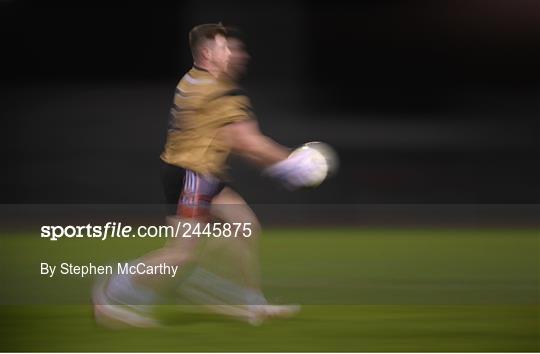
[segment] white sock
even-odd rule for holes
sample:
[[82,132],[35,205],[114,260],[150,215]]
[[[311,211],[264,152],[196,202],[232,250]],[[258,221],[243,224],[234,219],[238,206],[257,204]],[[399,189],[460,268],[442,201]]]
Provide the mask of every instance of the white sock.
[[147,287],[134,283],[132,278],[128,275],[124,274],[117,274],[112,277],[107,288],[107,295],[116,302],[129,305],[149,305],[156,304],[160,298],[158,294],[153,290]]
[[179,287],[178,291],[192,301],[203,302],[209,301],[213,304],[217,304],[260,305],[268,304],[266,300],[261,292],[257,290],[245,288],[231,281],[204,269],[198,266],[189,277]]

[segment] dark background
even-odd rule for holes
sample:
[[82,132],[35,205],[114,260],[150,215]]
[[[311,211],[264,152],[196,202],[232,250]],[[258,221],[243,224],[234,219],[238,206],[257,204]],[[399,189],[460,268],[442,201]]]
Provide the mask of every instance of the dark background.
[[259,1],[244,2],[210,1],[115,3],[92,1],[71,2],[0,0],[2,127],[2,203],[162,203],[158,158],[164,141],[169,108],[176,83],[191,65],[186,33],[198,23],[221,21],[244,30],[252,60],[244,85],[251,96],[263,131],[290,147],[312,140],[322,140],[335,146],[341,157],[341,172],[318,189],[288,193],[260,177],[257,170],[233,160],[234,185],[251,203],[538,203],[540,199],[539,129],[540,103],[540,6],[538,1],[364,1],[354,4],[342,0],[322,3]]

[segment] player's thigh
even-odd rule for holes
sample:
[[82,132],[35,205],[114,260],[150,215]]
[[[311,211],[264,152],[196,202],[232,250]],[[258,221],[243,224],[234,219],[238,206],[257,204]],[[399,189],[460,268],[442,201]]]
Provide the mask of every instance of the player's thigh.
[[186,169],[183,178],[183,183],[179,197],[175,214],[168,217],[167,220],[168,225],[173,226],[173,233],[178,236],[167,245],[175,247],[183,247],[190,251],[204,244],[205,235],[209,235],[208,230],[212,230],[212,226],[208,225],[215,217],[212,213],[212,203],[221,193],[225,187],[222,181],[212,176],[199,173],[192,170]]
[[241,223],[249,223],[252,230],[256,232],[260,229],[260,224],[258,219],[254,212],[242,197],[230,187],[225,187],[222,191],[213,198],[211,205],[211,213],[213,217],[225,222],[234,223],[232,222]]

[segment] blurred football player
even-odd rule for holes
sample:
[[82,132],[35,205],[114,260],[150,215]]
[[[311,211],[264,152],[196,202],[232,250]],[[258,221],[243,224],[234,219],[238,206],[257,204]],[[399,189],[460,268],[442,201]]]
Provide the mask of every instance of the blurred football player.
[[288,317],[299,309],[295,306],[269,305],[261,291],[258,276],[258,259],[256,255],[256,238],[259,231],[259,223],[255,215],[242,198],[227,185],[226,160],[232,152],[263,168],[266,174],[279,180],[291,189],[311,185],[315,168],[308,150],[291,155],[289,149],[275,142],[260,132],[249,99],[236,82],[245,71],[249,56],[238,36],[231,36],[226,28],[220,24],[202,24],[190,30],[189,42],[193,58],[193,67],[185,74],[176,87],[170,118],[166,142],[162,155],[162,180],[167,203],[174,206],[173,216],[167,219],[172,226],[179,223],[204,224],[216,219],[249,224],[253,234],[250,238],[235,242],[235,251],[229,259],[236,263],[234,271],[243,274],[242,282],[220,275],[201,266],[200,259],[202,240],[196,237],[169,240],[166,246],[136,260],[149,265],[167,264],[179,266],[182,274],[173,279],[158,276],[138,275],[116,275],[98,285],[94,292],[94,308],[97,319],[103,321],[111,320],[134,326],[147,327],[157,325],[150,306],[159,302],[163,292],[173,289],[196,304],[206,305],[218,312],[256,323],[268,317]]

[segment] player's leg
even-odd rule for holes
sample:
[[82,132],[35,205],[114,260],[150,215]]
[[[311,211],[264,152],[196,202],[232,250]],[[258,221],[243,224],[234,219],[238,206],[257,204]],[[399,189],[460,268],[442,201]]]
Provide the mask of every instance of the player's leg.
[[[190,170],[185,170],[182,176],[178,175],[176,179],[182,178],[182,187],[177,200],[175,214],[167,217],[167,223],[175,228],[179,226],[182,231],[182,225],[191,224],[190,230],[194,230],[196,225],[202,230],[211,218],[211,202],[214,197],[222,188],[221,182],[215,178],[199,174]],[[168,239],[164,247],[147,254],[137,260],[148,265],[158,265],[162,263],[178,266],[179,272],[174,280],[167,276],[162,277],[154,275],[138,275],[134,276],[134,282],[155,289],[164,290],[171,289],[189,273],[198,259],[199,249],[203,244],[204,239],[199,238],[195,233],[186,235],[192,237],[180,237]],[[174,193],[168,193],[168,180],[164,180],[165,192],[173,197]]]
[[[205,244],[204,249],[199,256],[196,268],[190,274],[188,278],[178,286],[177,291],[181,298],[189,304],[198,306],[190,306],[188,311],[200,311],[217,313],[257,323],[257,319],[253,319],[253,313],[245,306],[247,302],[260,303],[265,300],[259,290],[258,265],[258,259],[254,259],[259,223],[252,211],[247,206],[243,200],[239,201],[236,194],[226,186],[219,194],[212,199],[210,213],[211,225],[220,228],[223,233],[224,223],[231,225],[235,222],[249,225],[251,237],[210,237]],[[219,226],[213,222],[220,222]]]
[[[135,261],[151,266],[158,266],[163,263],[172,266],[178,266],[179,271],[174,279],[168,275],[144,274],[131,275],[125,274],[117,274],[96,286],[93,297],[96,317],[104,322],[112,319],[129,325],[142,326],[148,326],[154,323],[149,308],[161,300],[161,294],[167,290],[176,288],[177,283],[192,269],[191,265],[197,261],[197,251],[201,243],[197,238],[179,238],[167,242],[166,246],[140,257]],[[177,201],[176,216],[167,220],[173,223],[180,221],[193,223],[206,222],[210,213],[210,202],[214,195],[219,192],[219,181],[197,174],[192,171],[179,169],[169,165],[165,167],[164,189],[170,205],[174,192],[178,193]]]
[[[231,188],[225,187],[212,201],[212,216],[223,223],[249,225],[251,236],[225,239],[221,239],[220,250],[221,256],[220,260],[222,264],[219,268],[223,273],[223,267],[227,268],[229,276],[224,276],[239,286],[237,287],[229,286],[227,290],[231,292],[234,288],[237,292],[241,292],[240,303],[249,310],[249,320],[253,323],[257,323],[269,317],[290,317],[298,312],[300,306],[292,305],[269,305],[261,290],[260,273],[259,250],[259,240],[261,229],[258,218],[243,198]],[[210,244],[206,250],[211,249]]]
[[211,213],[214,218],[222,223],[235,224],[239,224],[241,228],[245,227],[249,229],[250,237],[241,237],[226,239],[230,257],[229,264],[236,267],[236,272],[241,277],[240,281],[248,287],[257,291],[261,290],[260,289],[259,239],[261,231],[260,223],[256,215],[241,196],[230,187],[225,187],[212,201]]

